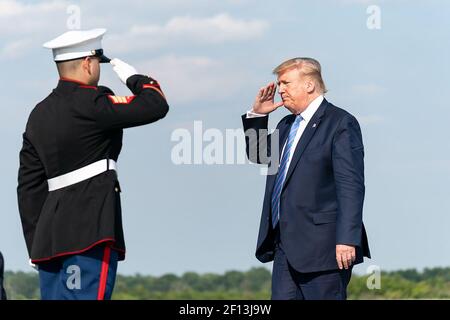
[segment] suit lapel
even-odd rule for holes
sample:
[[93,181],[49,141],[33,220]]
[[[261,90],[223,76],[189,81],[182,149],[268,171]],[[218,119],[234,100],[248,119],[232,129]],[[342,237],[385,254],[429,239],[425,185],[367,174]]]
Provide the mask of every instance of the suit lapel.
[[285,187],[297,164],[303,153],[310,141],[317,129],[321,121],[328,103],[325,98],[309,122],[302,135],[296,147],[290,164],[285,179],[283,188]]

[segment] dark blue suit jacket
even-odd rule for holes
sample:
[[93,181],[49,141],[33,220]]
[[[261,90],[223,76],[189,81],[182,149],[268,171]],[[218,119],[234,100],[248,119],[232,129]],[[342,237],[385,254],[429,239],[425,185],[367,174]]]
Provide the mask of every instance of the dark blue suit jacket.
[[[282,246],[291,265],[299,272],[313,272],[337,269],[336,254],[336,244],[355,245],[357,257],[355,264],[363,262],[363,256],[371,257],[366,234],[362,220],[363,203],[365,190],[364,181],[364,151],[360,127],[355,117],[343,110],[324,100],[308,124],[297,145],[287,173],[280,200],[280,218],[279,225]],[[256,254],[257,258],[263,262],[272,261],[274,256],[274,233],[271,224],[271,197],[276,178],[275,174],[267,176],[266,186]],[[248,156],[255,153],[256,148],[267,149],[269,156],[272,136],[267,134],[268,117],[247,118],[242,115],[244,130],[256,129],[258,140],[246,138]],[[284,117],[277,125],[279,132],[279,154],[282,150],[295,117],[293,114]],[[262,158],[249,159],[262,164]]]

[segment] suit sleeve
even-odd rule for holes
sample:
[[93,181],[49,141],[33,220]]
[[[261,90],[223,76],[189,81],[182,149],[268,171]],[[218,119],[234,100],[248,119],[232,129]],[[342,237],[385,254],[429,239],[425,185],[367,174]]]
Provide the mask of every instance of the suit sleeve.
[[18,175],[18,185],[17,189],[19,213],[21,218],[22,226],[27,247],[29,255],[31,251],[36,226],[43,206],[48,194],[48,185],[45,170],[39,158],[35,149],[27,137],[25,132],[23,135],[23,145],[20,154],[20,165]]
[[165,96],[156,80],[146,76],[140,75],[133,75],[127,81],[128,88],[133,92],[134,96],[121,97],[115,96],[113,92],[105,87],[99,87],[97,95],[95,97],[95,118],[100,127],[107,130],[112,129],[121,129],[143,125],[151,123],[165,117],[169,109]]
[[256,117],[248,118],[246,113],[242,117],[242,119],[246,144],[246,153],[249,160],[254,163],[263,164],[270,164],[271,148],[271,136],[268,132],[268,116],[260,117]]
[[357,246],[361,246],[362,228],[362,215],[365,190],[364,181],[364,151],[361,130],[356,118],[350,115],[346,115],[341,121],[334,138],[333,145],[332,159],[336,188],[338,207],[336,243]]

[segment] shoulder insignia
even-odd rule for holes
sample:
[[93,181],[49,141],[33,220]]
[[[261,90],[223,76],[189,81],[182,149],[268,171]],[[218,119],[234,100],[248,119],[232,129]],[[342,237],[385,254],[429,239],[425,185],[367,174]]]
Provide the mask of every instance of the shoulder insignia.
[[108,97],[113,104],[128,104],[136,97],[134,96],[122,96],[108,95]]

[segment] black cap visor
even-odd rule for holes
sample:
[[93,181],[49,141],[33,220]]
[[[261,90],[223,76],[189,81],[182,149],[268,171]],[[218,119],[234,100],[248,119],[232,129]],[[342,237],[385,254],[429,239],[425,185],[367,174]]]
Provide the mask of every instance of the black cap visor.
[[103,49],[98,49],[93,52],[95,52],[93,56],[97,57],[101,60],[98,62],[103,63],[108,63],[112,60],[110,59],[103,54]]

